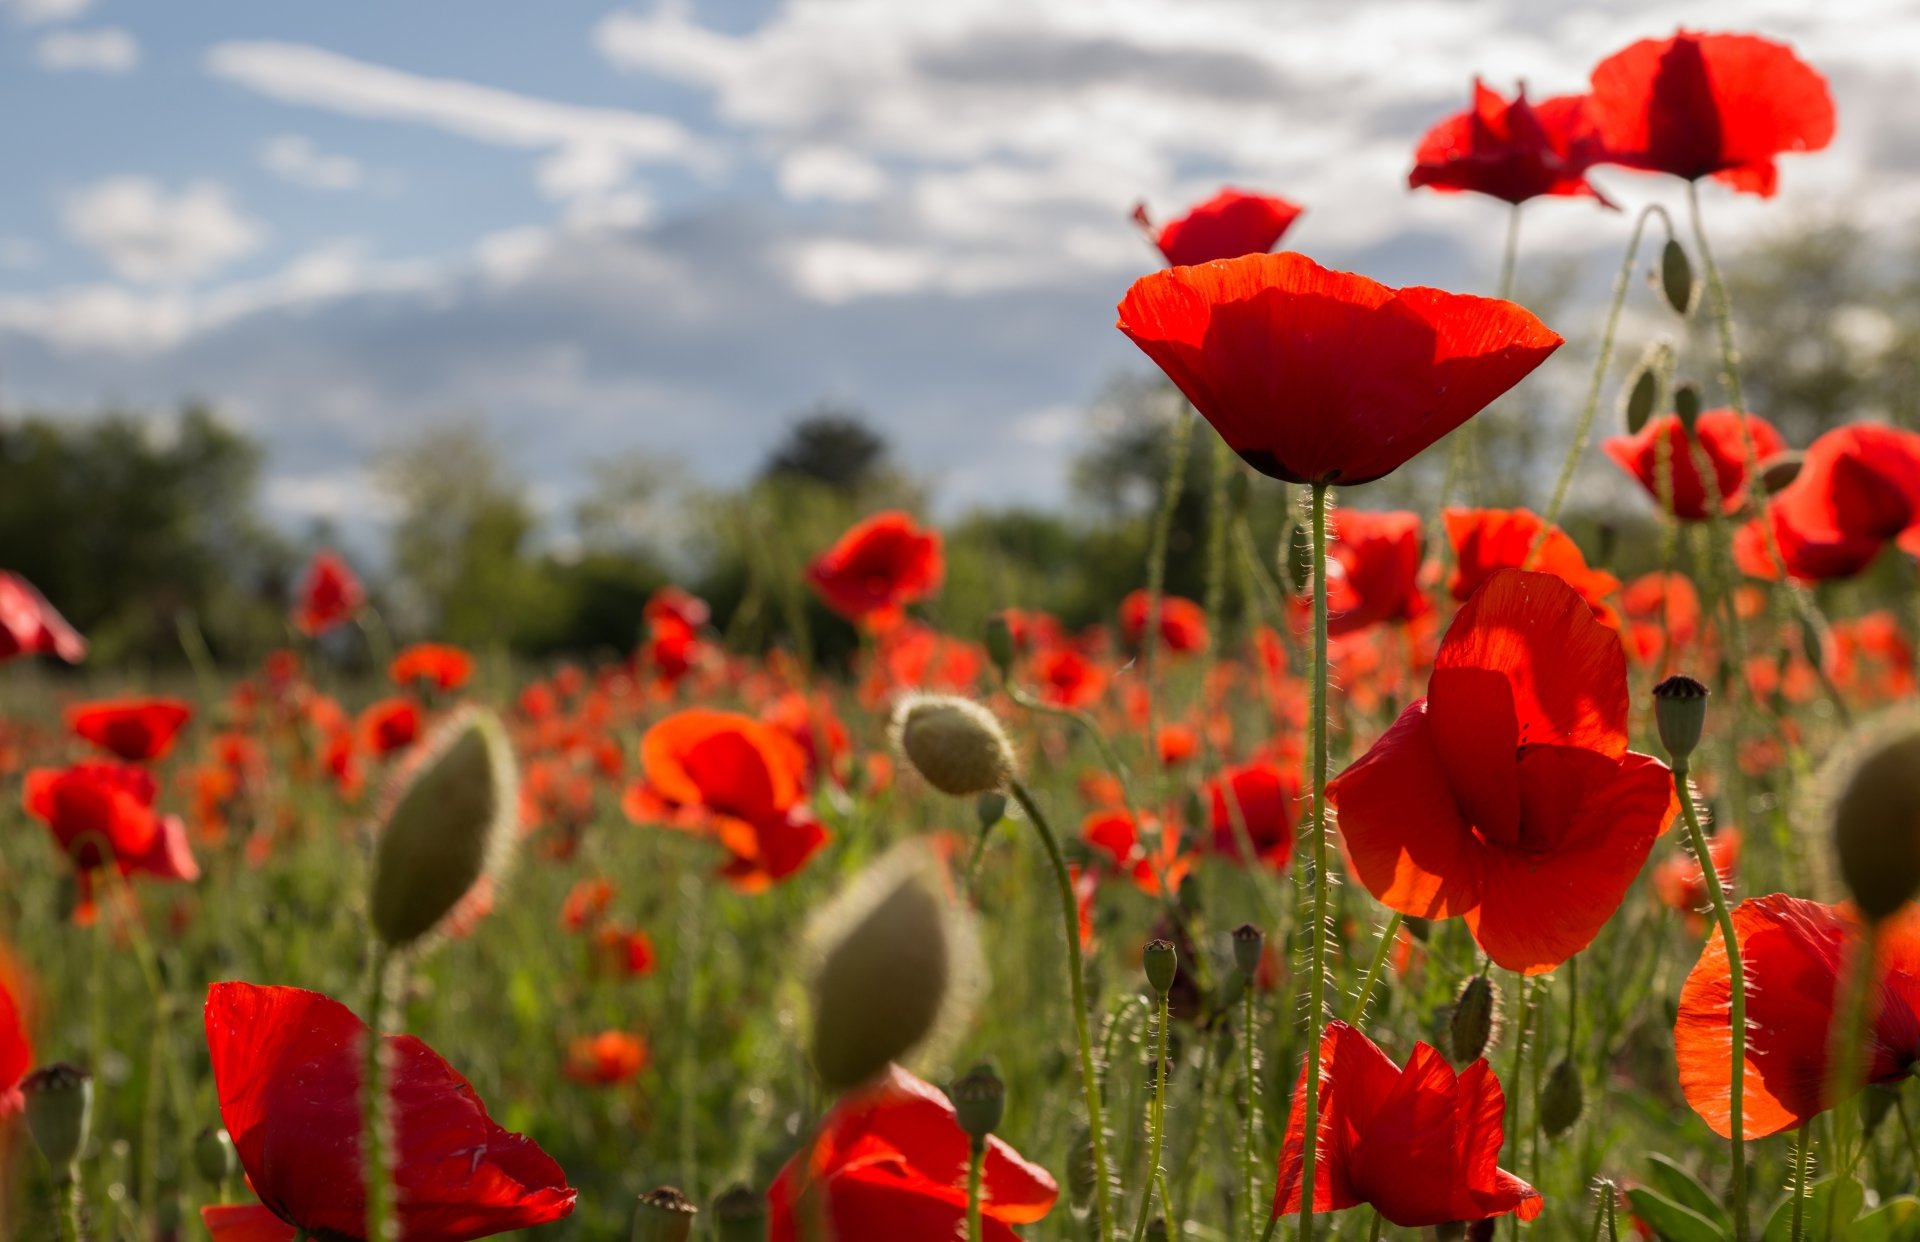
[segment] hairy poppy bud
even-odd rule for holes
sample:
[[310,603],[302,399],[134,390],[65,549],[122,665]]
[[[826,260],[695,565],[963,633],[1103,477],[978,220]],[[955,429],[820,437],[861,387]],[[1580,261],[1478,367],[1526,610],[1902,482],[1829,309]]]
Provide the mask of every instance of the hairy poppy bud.
[[1702,402],[1699,388],[1695,383],[1688,381],[1676,386],[1672,394],[1675,414],[1688,434],[1692,434],[1701,410]]
[[959,1125],[969,1136],[976,1150],[984,1150],[987,1138],[1000,1126],[1004,1109],[1005,1085],[991,1065],[978,1064],[952,1085],[950,1095]]
[[237,1167],[237,1156],[228,1131],[221,1127],[214,1126],[203,1129],[195,1139],[193,1154],[195,1167],[202,1179],[216,1185],[223,1185],[233,1177]]
[[500,870],[513,844],[519,807],[516,769],[511,746],[497,717],[485,710],[469,707],[439,725],[387,787],[385,812],[374,853],[370,917],[380,941],[391,947],[410,946],[438,927],[482,878]]
[[823,1084],[838,1092],[865,1082],[936,1037],[961,1025],[979,989],[979,950],[971,918],[948,899],[942,865],[926,845],[911,843],[897,848],[867,868],[813,917],[806,940],[814,965],[810,973],[813,1025],[810,1055]]
[[1910,728],[1879,743],[1857,760],[1839,795],[1833,811],[1833,832],[1842,880],[1866,919],[1877,922],[1895,913],[1920,890],[1920,729]]
[[75,1165],[89,1138],[93,1092],[91,1075],[71,1064],[58,1063],[30,1072],[19,1084],[25,1105],[26,1124],[33,1141],[50,1166],[55,1185],[66,1186],[76,1179]]
[[1661,265],[1661,285],[1666,301],[1675,312],[1684,318],[1689,314],[1693,305],[1696,287],[1691,263],[1685,250],[1677,240],[1669,238],[1664,247]]
[[1658,397],[1659,377],[1653,366],[1643,364],[1627,392],[1623,412],[1623,420],[1628,434],[1637,435],[1650,419]]
[[1584,1091],[1577,1068],[1569,1060],[1561,1059],[1550,1070],[1539,1099],[1539,1118],[1542,1129],[1549,1139],[1554,1139],[1572,1127],[1581,1115],[1584,1105]]
[[959,798],[1003,790],[1014,775],[1015,764],[1011,745],[995,715],[979,703],[955,696],[915,696],[903,700],[893,717],[892,730],[897,748],[928,783],[938,790]]
[[1495,986],[1486,975],[1476,974],[1463,985],[1455,1001],[1449,1025],[1449,1053],[1454,1062],[1462,1064],[1477,1060],[1482,1056],[1492,1037],[1498,995]]
[[1071,1201],[1076,1208],[1084,1209],[1094,1198],[1098,1183],[1098,1173],[1091,1133],[1082,1127],[1076,1131],[1070,1152],[1067,1170],[1067,1180]]
[[1232,934],[1233,953],[1239,973],[1250,981],[1256,976],[1260,965],[1264,940],[1263,930],[1248,922],[1236,928]]
[[1783,490],[1798,477],[1805,462],[1805,454],[1790,450],[1774,454],[1760,463],[1759,482],[1762,493],[1773,496]]
[[976,818],[982,830],[991,829],[1005,818],[1008,802],[1006,794],[998,790],[993,790],[979,795],[975,803]]
[[1150,986],[1156,995],[1165,998],[1170,991],[1178,971],[1178,954],[1173,942],[1163,939],[1154,939],[1147,944],[1144,951],[1144,970]]
[[986,621],[984,633],[984,646],[994,667],[1003,679],[1009,676],[1014,660],[1015,648],[1011,627],[1004,614],[995,614]]
[[637,1202],[630,1242],[687,1242],[691,1238],[697,1209],[678,1188],[663,1186],[640,1196]]
[[1703,734],[1707,710],[1708,688],[1698,680],[1683,674],[1675,674],[1658,683],[1653,690],[1655,723],[1662,744],[1676,765],[1684,765],[1697,747]]
[[735,1185],[720,1194],[712,1205],[717,1237],[723,1242],[767,1242],[770,1229],[768,1208],[765,1196],[744,1185]]

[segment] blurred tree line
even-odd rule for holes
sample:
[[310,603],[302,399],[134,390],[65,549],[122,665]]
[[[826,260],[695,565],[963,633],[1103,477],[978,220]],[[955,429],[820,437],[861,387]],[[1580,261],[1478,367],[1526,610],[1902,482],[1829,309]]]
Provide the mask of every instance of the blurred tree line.
[[[431,425],[390,446],[373,471],[395,514],[379,564],[349,546],[373,589],[375,602],[401,638],[425,636],[532,657],[629,651],[648,595],[671,580],[709,599],[717,626],[742,647],[793,642],[832,662],[855,649],[854,632],[819,606],[801,582],[803,565],[860,516],[890,506],[924,513],[933,481],[912,478],[857,410],[823,407],[798,416],[749,482],[727,491],[691,488],[675,464],[639,456],[596,463],[589,491],[565,515],[543,514],[503,448],[472,424]],[[98,663],[180,661],[183,631],[200,634],[220,658],[245,661],[286,640],[285,607],[305,558],[334,533],[277,531],[261,514],[262,449],[200,404],[163,419],[114,412],[86,421],[0,412],[0,565],[30,578],[93,640]],[[1885,241],[1844,220],[1799,225],[1749,246],[1729,269],[1750,402],[1798,445],[1839,422],[1871,417],[1920,427],[1920,248],[1889,255]],[[1182,402],[1158,376],[1116,380],[1091,407],[1065,510],[1018,507],[975,511],[946,522],[947,585],[928,610],[934,623],[967,635],[1002,606],[1048,609],[1073,626],[1113,619],[1120,598],[1143,583],[1151,531],[1166,502]],[[1453,503],[1542,505],[1585,383],[1570,388],[1532,385],[1475,420],[1457,462],[1447,446],[1350,499],[1356,504],[1435,510],[1444,488]],[[1215,484],[1215,435],[1196,420],[1169,518],[1167,589],[1197,599],[1206,593],[1207,542],[1215,497],[1235,496],[1228,614],[1239,608],[1253,573],[1278,574],[1274,553],[1291,518],[1292,488]],[[1581,275],[1574,265],[1537,264],[1523,275],[1524,299],[1546,319],[1598,332],[1598,306],[1566,313]],[[1638,497],[1614,540],[1601,533],[1609,513],[1570,511],[1567,526],[1598,556],[1620,543],[1627,563],[1651,519]],[[1683,373],[1715,387],[1708,316],[1698,309],[1680,335]],[[1609,395],[1630,373],[1639,345],[1624,331]],[[1596,342],[1573,337],[1568,352],[1590,358]],[[1595,437],[1615,433],[1608,404]]]

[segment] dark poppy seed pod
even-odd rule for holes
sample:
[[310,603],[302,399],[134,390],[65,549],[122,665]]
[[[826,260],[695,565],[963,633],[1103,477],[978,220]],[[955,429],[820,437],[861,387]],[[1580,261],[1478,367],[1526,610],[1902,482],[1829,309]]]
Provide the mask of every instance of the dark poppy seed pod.
[[1623,419],[1628,435],[1638,434],[1650,419],[1658,397],[1660,378],[1652,366],[1642,365],[1627,393],[1623,410]]
[[1236,928],[1232,934],[1233,951],[1236,965],[1241,975],[1251,981],[1257,974],[1261,962],[1264,939],[1263,930],[1248,922]]
[[720,1194],[711,1206],[719,1242],[767,1242],[770,1231],[769,1212],[765,1196],[744,1185],[734,1185]]
[[678,1188],[663,1186],[640,1196],[637,1202],[630,1242],[689,1242],[698,1210]]
[[1008,802],[1007,794],[998,790],[993,790],[979,795],[975,804],[976,817],[979,825],[983,831],[992,828],[1005,818]]
[[1773,496],[1783,490],[1799,476],[1805,460],[1804,453],[1789,450],[1772,455],[1760,464],[1759,480],[1762,493]]
[[237,1156],[228,1131],[221,1127],[207,1127],[196,1136],[193,1151],[195,1168],[203,1180],[218,1185],[223,1185],[232,1178],[237,1169]]
[[90,1130],[93,1089],[91,1075],[71,1064],[57,1063],[29,1073],[18,1085],[24,1099],[26,1124],[33,1141],[50,1166],[55,1184],[63,1187],[75,1181],[77,1161],[87,1143]]
[[1686,251],[1677,240],[1669,238],[1663,250],[1661,265],[1661,285],[1666,301],[1679,316],[1686,317],[1693,307],[1696,288],[1692,266]]
[[1688,381],[1676,386],[1673,392],[1674,411],[1684,429],[1691,435],[1701,411],[1702,405],[1700,390],[1695,383]]
[[1098,1182],[1098,1175],[1091,1135],[1085,1128],[1076,1131],[1067,1166],[1067,1180],[1071,1201],[1076,1208],[1083,1209],[1093,1200]]
[[1894,914],[1920,891],[1920,729],[1910,729],[1881,742],[1856,762],[1833,808],[1833,833],[1841,877],[1859,909],[1871,921],[1878,922]]
[[1561,1059],[1552,1067],[1542,1088],[1539,1103],[1540,1126],[1548,1138],[1553,1139],[1570,1129],[1580,1118],[1584,1105],[1584,1091],[1577,1068],[1569,1060]]
[[1003,679],[1009,676],[1014,661],[1015,647],[1010,624],[1003,614],[995,614],[987,620],[984,631],[984,646],[994,667]]
[[892,731],[898,750],[932,787],[951,796],[971,798],[984,793],[1004,790],[1014,775],[1015,765],[1012,747],[997,718],[981,704],[958,696],[930,695],[904,699],[894,714]]
[[1178,970],[1178,954],[1173,942],[1163,939],[1154,939],[1146,945],[1143,956],[1145,973],[1149,983],[1157,996],[1164,998],[1170,992]]
[[1477,1060],[1482,1056],[1492,1036],[1497,998],[1497,992],[1491,980],[1485,975],[1476,974],[1463,985],[1455,1001],[1449,1026],[1449,1053],[1455,1063],[1464,1064]]
[[984,1150],[988,1137],[1000,1126],[1004,1111],[1005,1085],[991,1065],[979,1063],[952,1084],[950,1095],[959,1125],[969,1136],[976,1150]]
[[1662,744],[1676,765],[1685,764],[1698,745],[1703,734],[1707,711],[1708,688],[1699,680],[1683,674],[1675,674],[1661,681],[1653,690],[1655,723]]

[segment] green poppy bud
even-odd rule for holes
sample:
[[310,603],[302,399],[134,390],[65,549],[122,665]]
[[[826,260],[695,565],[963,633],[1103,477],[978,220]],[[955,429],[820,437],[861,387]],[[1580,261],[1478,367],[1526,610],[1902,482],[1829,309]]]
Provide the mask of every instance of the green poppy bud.
[[1880,742],[1856,761],[1833,808],[1833,830],[1841,878],[1866,919],[1877,922],[1897,913],[1920,889],[1920,729],[1911,728]]
[[1413,939],[1423,944],[1428,943],[1432,930],[1432,923],[1430,919],[1414,916],[1406,916],[1403,920],[1403,926]]
[[1696,288],[1692,267],[1688,255],[1678,241],[1670,238],[1664,246],[1661,265],[1661,284],[1666,301],[1679,316],[1686,317],[1692,309]]
[[717,1237],[722,1242],[767,1242],[770,1231],[769,1213],[765,1196],[744,1185],[735,1185],[723,1192],[712,1205]]
[[1454,1003],[1449,1026],[1449,1054],[1455,1063],[1464,1064],[1480,1059],[1489,1043],[1494,1030],[1498,993],[1491,979],[1484,975],[1476,974],[1463,985]]
[[1583,1086],[1577,1069],[1569,1060],[1561,1059],[1552,1067],[1542,1088],[1539,1103],[1539,1115],[1541,1128],[1549,1139],[1554,1139],[1572,1127],[1581,1115],[1584,1105]]
[[1655,723],[1662,744],[1676,765],[1684,765],[1698,746],[1704,731],[1709,691],[1703,683],[1685,674],[1675,674],[1661,681],[1653,690]]
[[1252,980],[1257,974],[1261,962],[1264,939],[1263,930],[1248,922],[1236,928],[1232,934],[1233,953],[1239,973],[1247,980]]
[[90,1130],[93,1088],[91,1075],[71,1064],[57,1063],[29,1073],[18,1085],[24,1098],[26,1124],[33,1141],[50,1166],[55,1184],[64,1187],[76,1179],[76,1162],[86,1146]]
[[975,803],[975,811],[978,824],[983,831],[990,829],[1005,819],[1008,803],[1007,795],[998,789],[979,794]]
[[1689,380],[1676,386],[1673,392],[1674,411],[1684,429],[1691,435],[1702,408],[1702,401],[1699,387]]
[[1173,942],[1163,939],[1155,939],[1146,945],[1144,953],[1144,970],[1150,986],[1157,996],[1164,998],[1170,992],[1178,970],[1178,954]]
[[663,1186],[640,1196],[637,1202],[630,1242],[688,1242],[692,1235],[697,1209],[679,1189],[669,1186]]
[[1659,385],[1659,376],[1651,366],[1643,365],[1638,371],[1632,385],[1628,388],[1623,411],[1623,419],[1628,434],[1638,434],[1650,419],[1658,397]]
[[221,1127],[214,1126],[203,1129],[196,1137],[193,1150],[195,1167],[202,1179],[216,1185],[223,1185],[232,1178],[237,1169],[237,1156],[228,1131]]
[[1801,452],[1789,450],[1774,454],[1760,463],[1759,480],[1761,491],[1766,495],[1775,495],[1791,484],[1799,475],[1806,457]]
[[960,1127],[969,1135],[976,1150],[984,1150],[987,1138],[1000,1126],[1004,1110],[1005,1085],[991,1065],[978,1064],[952,1085],[950,1095]]
[[955,696],[928,695],[905,698],[893,716],[892,733],[898,750],[932,787],[957,798],[1004,790],[1016,772],[1012,747],[996,716],[979,703]]

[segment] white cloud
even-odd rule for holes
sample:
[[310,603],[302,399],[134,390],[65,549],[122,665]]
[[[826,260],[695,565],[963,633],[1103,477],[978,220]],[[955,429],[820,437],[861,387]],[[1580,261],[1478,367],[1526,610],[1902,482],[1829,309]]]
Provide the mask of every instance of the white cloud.
[[207,68],[215,75],[275,100],[367,118],[397,120],[431,126],[478,142],[548,153],[537,174],[542,188],[556,198],[605,191],[625,182],[635,164],[668,162],[710,169],[714,158],[692,134],[670,118],[620,109],[581,106],[542,99],[463,81],[417,75],[300,44],[260,41],[220,43],[207,52]]
[[71,20],[85,13],[90,6],[92,0],[0,0],[16,24],[28,26],[47,24]]
[[99,29],[57,31],[44,36],[36,46],[36,56],[41,66],[51,71],[90,71],[111,74],[127,73],[140,62],[140,45],[128,31],[115,27],[104,27]]
[[266,235],[265,226],[236,210],[222,185],[198,181],[173,194],[151,179],[128,176],[105,180],[69,196],[62,208],[62,224],[70,237],[95,252],[119,278],[141,283],[191,281],[211,274],[259,248]]
[[778,180],[781,191],[789,199],[864,202],[879,198],[887,187],[886,174],[875,162],[852,151],[834,147],[804,147],[789,154],[779,163]]
[[302,134],[284,134],[271,139],[261,147],[259,159],[263,167],[290,182],[307,188],[323,190],[347,190],[359,185],[362,179],[362,168],[351,156],[323,152]]

